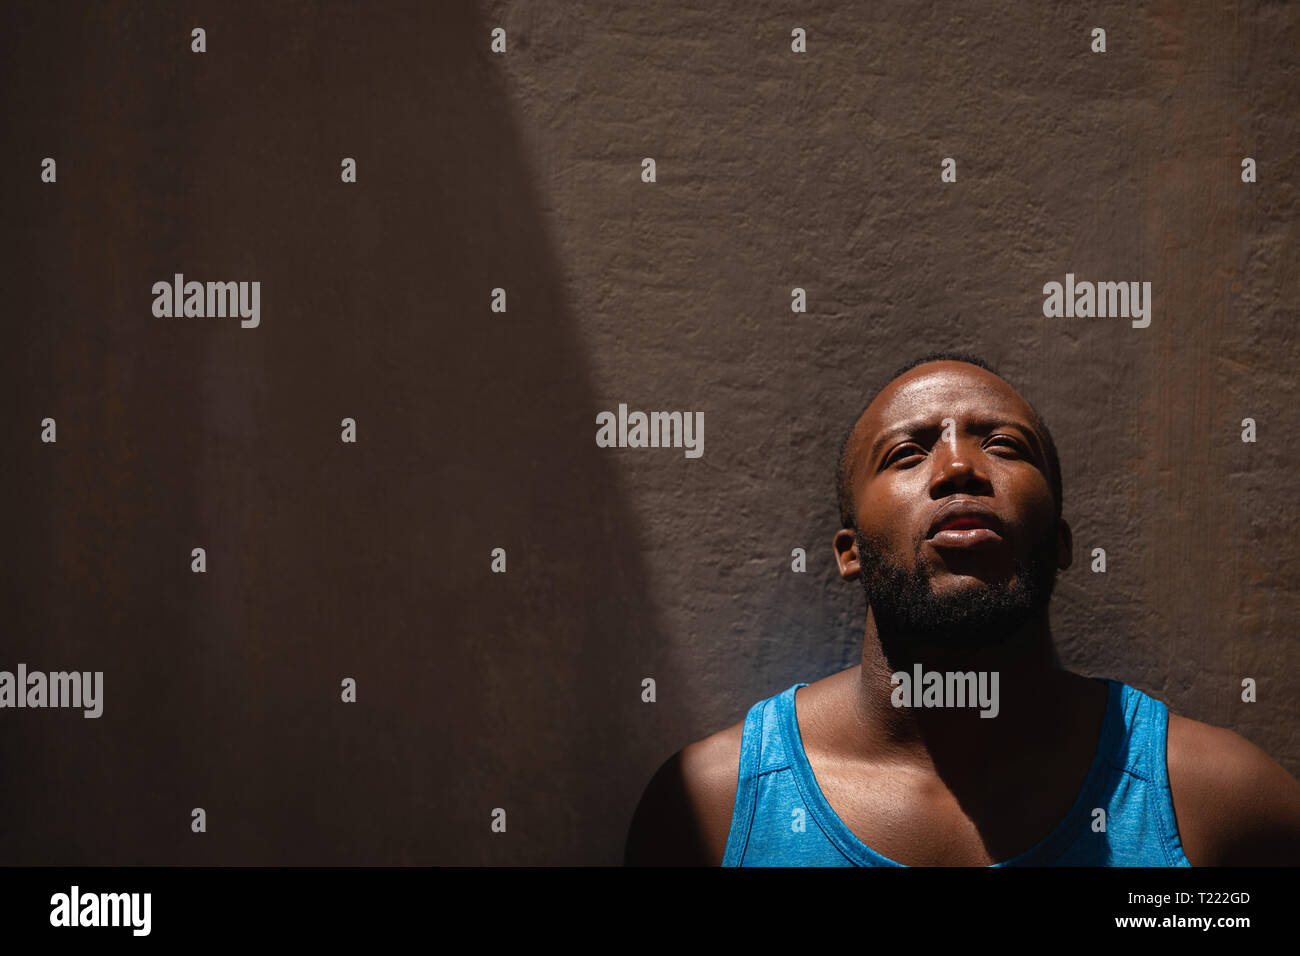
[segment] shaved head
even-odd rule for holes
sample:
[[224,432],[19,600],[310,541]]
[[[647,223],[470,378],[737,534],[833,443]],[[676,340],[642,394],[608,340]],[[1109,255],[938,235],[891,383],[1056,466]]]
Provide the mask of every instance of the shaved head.
[[1005,642],[1045,614],[1058,570],[1071,565],[1071,531],[1061,517],[1060,471],[1054,444],[1042,418],[1016,390],[979,358],[958,353],[931,353],[904,366],[875,395],[844,438],[837,477],[842,523],[834,541],[842,576],[859,578],[888,659],[919,645],[973,649]]

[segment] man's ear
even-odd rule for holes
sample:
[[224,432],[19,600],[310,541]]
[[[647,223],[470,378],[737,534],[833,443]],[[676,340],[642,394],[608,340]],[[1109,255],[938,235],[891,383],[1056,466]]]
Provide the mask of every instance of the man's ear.
[[860,566],[855,534],[852,529],[842,529],[835,534],[833,541],[833,547],[838,570],[842,579],[849,580],[856,578],[860,571]]
[[1057,552],[1058,568],[1062,570],[1069,568],[1073,562],[1073,550],[1072,531],[1068,522],[1063,519],[1057,519]]

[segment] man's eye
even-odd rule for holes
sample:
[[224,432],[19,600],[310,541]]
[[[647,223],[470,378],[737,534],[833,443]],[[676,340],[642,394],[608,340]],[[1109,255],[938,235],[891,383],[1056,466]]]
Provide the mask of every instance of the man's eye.
[[1018,454],[1023,454],[1024,450],[1019,442],[1006,436],[997,436],[990,440],[989,444],[1010,449]]
[[914,443],[910,443],[905,445],[900,446],[889,455],[885,463],[888,466],[910,457],[924,454],[924,450]]

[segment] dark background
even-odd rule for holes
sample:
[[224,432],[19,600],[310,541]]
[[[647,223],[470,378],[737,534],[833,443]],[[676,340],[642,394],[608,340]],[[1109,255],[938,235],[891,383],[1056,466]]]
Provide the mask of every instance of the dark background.
[[[73,710],[0,710],[0,864],[616,864],[636,797],[657,765],[679,746],[737,721],[755,700],[854,663],[861,643],[862,596],[833,573],[834,459],[842,433],[889,370],[928,348],[972,348],[994,363],[1048,419],[1060,448],[1077,564],[1059,580],[1053,626],[1068,667],[1128,681],[1188,716],[1235,729],[1299,772],[1296,339],[1297,7],[1278,3],[921,4],[917,3],[8,3],[0,47],[4,280],[1,669],[104,671],[104,716],[89,721]],[[595,447],[595,415],[622,402],[634,409],[705,411],[705,454]],[[1044,319],[1042,285],[1070,272],[1082,279],[1153,282],[1151,327],[1119,319]],[[261,327],[218,318],[154,318],[151,285],[181,271],[190,280],[262,282]],[[508,549],[508,574],[489,573],[492,548]],[[339,442],[342,417],[357,419],[358,444]],[[1091,27],[1106,28],[1108,53],[1089,52]],[[1091,548],[1107,549],[1108,573],[1088,571]],[[1241,678],[1257,679],[1259,703],[1240,702]],[[808,290],[808,314],[790,312],[792,287]],[[808,549],[808,574],[790,572],[792,548]],[[341,158],[357,159],[358,183],[340,183]],[[507,54],[488,52],[494,26],[507,29]],[[342,678],[358,680],[358,703],[339,702]],[[808,54],[789,51],[794,26],[808,30]],[[1242,157],[1258,160],[1259,182],[1240,182]],[[190,550],[207,548],[208,573],[190,572]],[[39,441],[43,417],[57,419],[57,445]],[[1258,444],[1239,440],[1244,416],[1258,420]],[[208,833],[190,832],[191,808],[206,808]],[[39,181],[44,157],[57,159],[58,184]],[[945,156],[958,160],[958,182],[939,182]],[[207,53],[189,51],[193,27],[207,29]],[[640,182],[643,157],[656,158],[658,183]],[[507,289],[508,313],[488,309],[496,286]],[[641,702],[642,678],[657,680],[658,702]],[[490,831],[494,807],[507,809],[507,833]]]

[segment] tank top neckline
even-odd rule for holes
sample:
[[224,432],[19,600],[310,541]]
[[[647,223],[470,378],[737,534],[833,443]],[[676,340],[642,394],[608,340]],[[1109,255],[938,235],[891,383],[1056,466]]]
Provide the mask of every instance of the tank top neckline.
[[[1108,696],[1097,748],[1085,780],[1070,810],[1049,834],[1032,847],[1010,859],[991,864],[990,867],[1049,864],[1066,850],[1082,829],[1090,826],[1091,808],[1101,805],[1100,799],[1109,760],[1123,731],[1122,684],[1106,678],[1092,678],[1108,685]],[[908,866],[884,856],[863,843],[831,807],[815,777],[805,751],[799,729],[795,704],[795,692],[808,683],[797,683],[777,697],[778,718],[791,755],[791,764],[799,791],[817,822],[828,837],[846,857],[861,865],[904,867]]]

